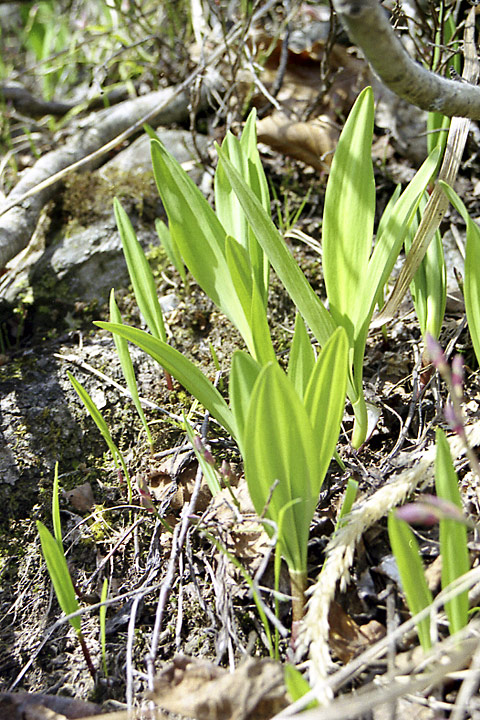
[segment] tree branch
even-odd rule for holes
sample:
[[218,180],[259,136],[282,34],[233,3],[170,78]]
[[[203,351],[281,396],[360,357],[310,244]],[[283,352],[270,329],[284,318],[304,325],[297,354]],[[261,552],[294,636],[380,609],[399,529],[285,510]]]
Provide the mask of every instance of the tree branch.
[[480,88],[456,81],[443,78],[427,70],[412,60],[395,34],[383,9],[377,0],[333,0],[334,9],[342,22],[352,42],[360,48],[375,72],[386,86],[400,97],[425,110],[439,112],[447,116],[467,117],[473,120],[480,120]]

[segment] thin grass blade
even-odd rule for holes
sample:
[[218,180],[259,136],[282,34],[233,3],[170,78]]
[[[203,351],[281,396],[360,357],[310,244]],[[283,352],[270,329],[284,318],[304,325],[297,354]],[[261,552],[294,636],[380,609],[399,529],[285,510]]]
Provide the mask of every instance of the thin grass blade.
[[[153,446],[153,439],[142,407],[140,402],[137,384],[134,370],[127,343],[120,335],[114,334],[114,341],[121,365],[123,374],[129,391],[138,414],[145,430],[149,444]],[[109,306],[110,312],[110,318],[112,322],[122,324],[122,318],[115,300],[114,290],[112,289],[110,295],[110,302]]]

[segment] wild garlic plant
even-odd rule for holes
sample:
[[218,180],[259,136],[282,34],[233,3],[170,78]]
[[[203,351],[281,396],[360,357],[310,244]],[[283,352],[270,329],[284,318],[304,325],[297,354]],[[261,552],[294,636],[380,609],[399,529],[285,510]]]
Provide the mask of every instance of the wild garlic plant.
[[[229,403],[194,364],[166,341],[153,281],[128,217],[116,200],[115,210],[135,294],[150,333],[115,322],[97,324],[146,351],[208,410],[236,441],[244,459],[246,479],[257,513],[277,525],[278,543],[290,569],[294,602],[294,619],[301,617],[306,582],[308,533],[318,497],[338,436],[347,391],[356,415],[352,444],[359,448],[367,434],[367,414],[363,388],[363,358],[370,319],[430,179],[437,167],[438,151],[428,158],[403,193],[397,191],[384,212],[372,251],[375,191],[371,153],[374,110],[372,90],[367,87],[359,96],[342,132],[328,181],[323,222],[323,265],[329,311],[312,289],[271,220],[267,186],[256,143],[255,116],[252,112],[239,141],[229,133],[219,150],[219,162],[215,178],[215,212],[186,173],[154,136],[150,142],[155,180],[168,217],[168,247],[177,264],[183,263],[206,293],[239,330],[247,348],[233,354],[229,380]],[[275,356],[267,315],[269,264],[273,266],[298,310],[287,373],[281,368]],[[317,358],[305,326],[311,330],[322,349]]]

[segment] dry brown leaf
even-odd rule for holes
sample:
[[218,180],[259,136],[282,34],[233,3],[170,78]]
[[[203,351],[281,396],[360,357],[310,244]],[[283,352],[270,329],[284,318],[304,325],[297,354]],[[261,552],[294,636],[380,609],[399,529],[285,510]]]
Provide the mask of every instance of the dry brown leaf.
[[69,491],[64,491],[63,494],[66,499],[70,502],[77,511],[82,512],[87,512],[93,509],[95,503],[92,488],[89,482],[85,482]]
[[11,692],[2,692],[0,696],[0,717],[10,720],[25,720],[26,718],[38,720],[51,720],[61,718],[75,719],[94,716],[100,713],[100,706],[73,698],[36,693],[21,692],[17,693]]
[[338,603],[332,602],[329,613],[329,641],[331,650],[345,665],[361,652],[365,650],[369,645],[373,644],[386,634],[385,628],[378,622],[372,621],[363,626],[359,626],[351,616],[346,613]]
[[300,122],[289,119],[284,113],[274,112],[273,114],[257,122],[257,135],[259,141],[268,145],[278,151],[302,161],[320,171],[327,170],[331,163],[333,152],[339,137],[339,129],[325,115],[308,122]]
[[232,673],[209,662],[179,655],[169,666],[162,671],[156,680],[153,698],[162,709],[199,720],[267,720],[287,706],[287,701],[281,665],[269,659],[248,658]]

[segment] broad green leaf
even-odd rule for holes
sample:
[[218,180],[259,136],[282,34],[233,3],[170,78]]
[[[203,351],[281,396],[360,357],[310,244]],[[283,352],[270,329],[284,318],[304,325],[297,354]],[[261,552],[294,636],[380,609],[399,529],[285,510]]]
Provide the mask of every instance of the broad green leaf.
[[285,244],[283,239],[259,200],[220,148],[217,148],[224,167],[225,172],[241,204],[251,226],[277,274],[306,323],[311,329],[320,345],[324,345],[336,327],[334,321],[313,290]]
[[235,419],[236,426],[238,429],[238,439],[241,450],[243,446],[243,434],[252,391],[261,369],[261,366],[255,361],[251,355],[241,350],[237,350],[233,355],[230,373],[229,395],[230,399],[230,406]]
[[372,246],[375,205],[375,186],[371,153],[374,113],[373,93],[371,88],[365,88],[357,99],[349,115],[339,140],[330,172],[326,191],[322,231],[323,269],[330,311],[337,324],[344,326],[353,345],[357,317],[362,318],[363,287],[371,281],[367,273],[367,268]]
[[[467,529],[465,525],[455,520],[445,518],[440,520],[440,551],[442,559],[442,588],[444,588],[459,577],[470,570],[470,565],[467,541]],[[441,429],[437,427],[436,434],[436,447],[435,480],[437,496],[452,503],[462,510],[462,503],[458,485],[458,479],[453,464],[446,436]],[[450,633],[453,634],[467,625],[469,605],[468,591],[461,593],[445,604],[445,608],[449,621]]]
[[[153,446],[153,439],[145,416],[140,401],[135,374],[127,342],[119,335],[114,334],[114,342],[120,361],[124,377],[133,402],[145,430],[149,444]],[[109,305],[110,313],[110,318],[112,322],[122,324],[122,318],[115,300],[114,290],[112,289],[110,295],[110,301]]]
[[[411,614],[415,615],[430,605],[433,599],[427,584],[418,544],[412,531],[406,522],[396,517],[395,511],[391,511],[388,518],[388,529],[391,546],[396,560],[403,588]],[[417,623],[417,630],[420,642],[424,651],[431,649],[430,622],[430,615]]]
[[122,455],[115,444],[112,438],[106,422],[87,391],[83,387],[68,371],[67,375],[72,385],[82,401],[101,433],[112,455],[116,467],[121,467],[125,476],[128,486],[129,502],[131,502],[132,494],[131,483],[129,473]]
[[166,336],[162,312],[158,299],[154,279],[150,267],[129,219],[119,201],[115,197],[114,202],[115,217],[122,241],[123,250],[138,306],[152,334],[156,337],[165,341]]
[[[39,521],[37,521],[37,529],[39,533],[43,554],[45,559],[49,575],[51,579],[59,604],[63,612],[68,615],[77,611],[79,607],[75,593],[65,557],[57,542],[46,527]],[[77,633],[81,633],[81,624],[80,617],[78,616],[70,619],[70,623]]]
[[232,414],[219,392],[194,364],[171,346],[139,329],[120,324],[103,322],[95,322],[97,326],[117,334],[136,345],[146,352],[190,392],[235,439],[237,435],[236,424]]
[[480,229],[476,222],[472,220],[464,204],[455,191],[443,181],[438,182],[452,204],[462,217],[467,226],[466,249],[464,277],[464,294],[465,306],[469,330],[477,361],[480,365],[480,247]]
[[346,334],[343,328],[339,327],[330,338],[320,353],[305,392],[304,403],[314,434],[318,463],[312,487],[312,494],[318,497],[324,478],[333,455],[338,438],[340,426],[344,411],[347,382],[348,360],[348,343]]
[[298,394],[301,399],[303,399],[307,385],[315,365],[315,354],[308,334],[304,323],[300,315],[297,312],[295,323],[294,333],[292,342],[290,352],[287,374]]
[[185,264],[202,289],[232,322],[238,329],[244,339],[248,339],[250,335],[249,324],[242,307],[232,289],[230,274],[225,255],[225,231],[212,209],[200,191],[179,164],[167,151],[159,141],[151,140],[151,147],[153,170],[158,190],[167,213],[172,241],[178,248]]
[[[251,498],[258,514],[262,514],[266,507],[266,517],[277,523],[285,506],[292,503],[286,511],[279,540],[282,551],[291,571],[306,572],[307,548],[310,523],[315,509],[317,497],[312,495],[312,486],[317,468],[316,442],[307,413],[290,381],[275,361],[265,366],[259,374],[251,395],[244,435],[244,454],[245,474]],[[273,532],[267,524],[266,531]]]
[[168,228],[164,222],[157,218],[155,221],[155,227],[161,243],[171,263],[177,270],[185,286],[188,286],[188,281],[187,276],[181,255],[177,247],[173,242]]

